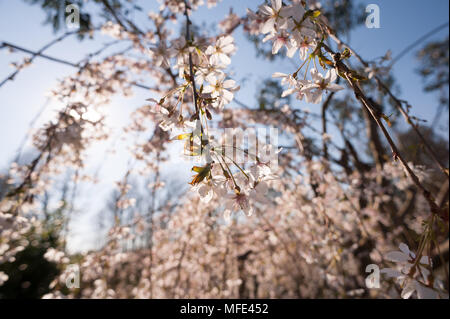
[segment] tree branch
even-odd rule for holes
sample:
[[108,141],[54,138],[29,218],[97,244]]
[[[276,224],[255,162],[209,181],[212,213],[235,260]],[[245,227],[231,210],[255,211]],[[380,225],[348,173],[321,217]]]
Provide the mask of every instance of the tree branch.
[[351,72],[344,63],[340,60],[340,54],[332,51],[326,44],[322,43],[322,47],[333,57],[334,62],[334,66],[337,70],[339,74],[343,75],[354,92],[357,100],[359,100],[371,115],[386,138],[392,150],[394,158],[399,160],[402,165],[408,173],[414,183],[421,191],[428,203],[430,207],[431,212],[439,216],[445,220],[448,220],[448,215],[444,213],[444,211],[440,209],[434,200],[431,194],[422,184],[417,176],[410,167],[399,151],[395,143],[389,133],[380,119],[380,114],[378,113],[376,108],[370,100],[365,95],[357,82],[351,78]]
[[[193,91],[194,101],[195,110],[197,115],[200,116],[200,114],[198,104],[198,96],[196,88],[195,78],[193,68],[192,54],[193,53],[189,52],[189,62],[190,80],[192,84]],[[191,22],[189,18],[188,7],[187,1],[186,0],[184,1],[185,5],[185,12],[184,12],[186,19],[186,41],[188,44],[191,40],[190,28]]]
[[[408,113],[404,108],[401,100],[396,97],[391,91],[381,80],[376,74],[374,78],[377,83],[378,87],[382,90],[393,100],[395,104],[407,123],[411,126],[423,143],[427,151],[433,160],[445,175],[449,178],[449,172],[447,168],[441,163],[437,156],[435,152],[429,144],[425,139],[419,130],[417,125],[414,124],[411,118]],[[369,65],[364,59],[347,44],[339,39],[339,38],[331,32],[330,36],[339,46],[343,46],[349,49],[353,56],[357,58],[363,66],[368,67]]]
[[[54,62],[70,66],[79,69],[85,68],[86,66],[82,67],[80,63],[75,63],[65,60],[64,60],[51,56],[40,53],[40,51],[33,51],[13,44],[6,42],[2,42],[2,44],[6,47],[10,47],[19,51],[25,52],[26,53],[31,54],[35,57],[40,57],[48,60]],[[136,87],[153,91],[159,91],[156,89],[148,86],[137,82],[132,82],[129,84]],[[0,87],[9,80],[13,80],[11,79],[6,79],[0,83]]]

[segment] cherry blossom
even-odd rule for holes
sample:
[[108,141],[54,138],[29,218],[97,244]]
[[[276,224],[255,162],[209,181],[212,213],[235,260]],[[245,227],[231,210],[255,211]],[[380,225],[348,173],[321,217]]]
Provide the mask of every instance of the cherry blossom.
[[[286,74],[278,72],[272,75],[273,78],[281,78],[281,84],[283,85],[287,85],[290,87],[286,90],[282,92],[282,97],[285,97],[294,93],[298,91],[303,87],[302,82],[302,80],[297,80],[290,74]],[[304,83],[308,83],[305,80]]]
[[210,46],[206,49],[205,53],[210,55],[210,63],[214,65],[219,65],[221,64],[228,65],[231,63],[231,59],[228,57],[236,51],[236,49],[233,42],[234,40],[232,36],[228,35],[229,36],[221,37],[219,38],[214,46]]
[[247,216],[251,216],[253,213],[253,209],[251,205],[250,204],[249,195],[244,192],[240,191],[236,191],[236,193],[234,194],[228,194],[225,198],[225,210],[224,215],[230,214],[234,212],[238,212],[242,210]]
[[332,83],[336,81],[337,77],[336,71],[334,69],[328,70],[324,77],[316,68],[311,70],[312,81],[302,87],[301,92],[305,95],[306,101],[316,104],[320,103],[322,99],[323,92],[335,92],[339,91],[344,88],[338,84]]
[[280,49],[284,46],[286,47],[286,55],[291,58],[294,54],[297,48],[296,44],[295,43],[294,44],[292,39],[290,39],[288,34],[285,30],[281,30],[277,33],[271,33],[264,38],[263,41],[264,42],[271,40],[273,41],[272,54],[277,54]]
[[211,94],[211,97],[216,100],[213,102],[213,106],[221,110],[225,105],[230,103],[233,99],[234,95],[233,92],[239,89],[238,88],[235,81],[230,79],[226,79],[226,76],[223,74],[219,74],[218,76],[210,75],[206,78],[209,84],[205,86],[202,93],[207,93]]
[[[432,288],[437,288],[437,286],[433,287],[429,287],[425,284],[429,281],[430,270],[426,267],[431,265],[431,259],[427,256],[421,256],[419,261],[417,263],[415,253],[411,251],[407,245],[403,243],[399,244],[400,251],[393,251],[386,254],[385,258],[396,263],[401,267],[400,271],[390,268],[385,268],[380,271],[391,278],[396,278],[402,288],[401,297],[408,300],[416,290],[420,299],[435,299],[439,298],[441,291]],[[418,277],[414,275],[416,266],[419,274]],[[420,282],[421,278],[424,282]]]
[[282,4],[282,0],[271,0],[271,7],[263,4],[260,8],[261,12],[268,17],[263,26],[261,30],[262,33],[271,33],[276,31],[275,27],[278,25],[282,29],[286,22],[285,18],[281,16]]

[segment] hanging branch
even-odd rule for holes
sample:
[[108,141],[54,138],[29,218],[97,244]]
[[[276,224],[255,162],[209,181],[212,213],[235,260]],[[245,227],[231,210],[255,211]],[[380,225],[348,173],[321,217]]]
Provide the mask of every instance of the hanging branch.
[[327,124],[326,113],[335,94],[335,92],[331,92],[328,96],[324,103],[322,105],[321,115],[322,117],[322,138],[323,150],[324,158],[328,160],[329,158],[327,140],[326,133],[327,135]]
[[109,11],[117,23],[126,31],[128,31],[128,29],[118,16],[115,11],[111,6],[107,0],[102,0],[102,2],[107,10],[108,11]]
[[[198,94],[196,88],[195,78],[193,68],[192,54],[189,50],[189,64],[190,80],[192,84],[194,100],[194,104],[196,113],[199,119],[200,115],[198,104]],[[186,18],[186,41],[188,44],[191,40],[190,28],[191,22],[189,17],[187,0],[185,0],[185,10],[184,14]]]
[[387,140],[391,148],[394,158],[399,160],[403,167],[407,171],[415,185],[419,188],[427,201],[430,207],[431,212],[439,216],[445,220],[449,220],[445,213],[435,202],[431,194],[422,184],[417,176],[410,167],[399,151],[395,143],[387,130],[381,120],[381,116],[372,102],[365,95],[357,82],[352,77],[351,72],[346,65],[342,62],[340,53],[336,53],[327,46],[326,44],[322,43],[322,47],[333,57],[335,68],[339,74],[343,75],[354,92],[357,100],[359,100],[371,115]]
[[[449,170],[441,162],[435,152],[426,140],[419,130],[417,125],[413,121],[406,110],[404,108],[401,100],[396,97],[387,86],[383,83],[379,77],[375,73],[374,78],[380,90],[382,90],[392,99],[405,120],[413,129],[417,135],[424,145],[427,151],[433,160],[439,167],[442,172],[449,178]],[[330,32],[330,36],[339,46],[343,46],[349,49],[353,56],[355,56],[358,60],[363,66],[368,67],[369,65],[364,59],[347,44],[340,40],[337,36]]]

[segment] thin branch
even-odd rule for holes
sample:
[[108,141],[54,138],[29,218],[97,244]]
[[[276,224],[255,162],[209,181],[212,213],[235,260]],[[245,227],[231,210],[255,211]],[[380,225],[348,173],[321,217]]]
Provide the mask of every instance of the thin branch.
[[326,113],[329,106],[335,94],[335,92],[331,92],[323,104],[321,113],[322,117],[322,136],[323,150],[324,158],[328,160],[329,154],[328,156],[327,136],[326,138],[327,130],[327,124]]
[[[71,66],[76,67],[78,66],[67,61],[48,56],[42,53],[43,51],[52,45],[62,40],[65,36],[63,36],[53,41],[42,48],[38,51],[32,51],[16,45],[12,44],[8,42],[2,42],[1,45],[3,47],[7,47],[20,51],[27,53],[32,55],[32,56],[29,60],[29,62],[33,61],[36,57],[41,57],[52,61]],[[1,87],[6,83],[9,81],[13,80],[18,73],[19,73],[21,69],[18,69],[12,73],[3,80],[0,83],[0,87]]]
[[393,59],[388,68],[392,68],[393,65],[411,50],[416,46],[420,44],[429,37],[433,35],[442,29],[448,26],[450,22],[447,22],[435,28],[412,43],[403,50],[395,57]]
[[[87,64],[83,67],[81,66],[81,62],[85,61],[84,59],[79,63],[75,63],[65,60],[60,59],[52,56],[47,55],[34,51],[6,42],[3,42],[2,45],[13,48],[19,51],[20,51],[49,60],[50,61],[66,65],[79,69],[84,68],[88,65]],[[140,88],[154,91],[158,91],[158,90],[149,86],[136,82],[129,83],[133,86]],[[2,83],[4,82],[0,83],[0,87],[5,83]]]
[[[391,91],[381,80],[376,74],[374,78],[377,83],[378,87],[382,90],[393,100],[395,104],[407,123],[411,126],[419,138],[421,140],[430,156],[436,164],[447,177],[449,177],[449,173],[448,169],[444,166],[437,156],[436,153],[429,144],[418,129],[418,125],[414,124],[413,121],[406,110],[404,108],[402,102],[406,102],[397,98]],[[353,56],[357,58],[363,66],[368,67],[369,65],[364,59],[347,44],[342,41],[336,36],[334,34],[330,34],[330,36],[339,46],[343,46],[349,49]]]
[[[197,115],[200,116],[200,114],[198,104],[198,96],[196,88],[195,78],[193,68],[192,54],[189,50],[189,64],[190,76],[190,80],[192,84],[194,99],[195,110]],[[190,28],[191,22],[189,18],[188,7],[187,1],[185,0],[185,12],[184,12],[186,19],[186,41],[188,44],[191,40]]]
[[109,11],[117,23],[126,31],[128,31],[128,29],[123,23],[116,13],[114,9],[112,8],[107,0],[102,0],[102,2],[107,10],[108,11]]
[[[40,55],[46,50],[57,43],[61,42],[63,40],[67,37],[74,34],[78,34],[78,32],[77,31],[73,31],[71,32],[67,32],[64,34],[45,45],[30,58],[29,57],[29,62],[33,61],[35,57]],[[14,79],[16,75],[20,72],[21,69],[18,69],[12,73],[6,78],[2,81],[0,83],[0,87],[4,85],[7,81],[12,80]],[[0,46],[0,49],[6,47],[14,48],[8,43],[4,42],[2,42]]]
[[[169,66],[165,68],[165,70],[169,76],[171,78],[175,88],[176,86],[177,88],[177,77],[173,72],[170,66]],[[160,44],[164,39],[159,25],[156,25],[156,32],[155,32],[159,39]]]
[[431,194],[422,184],[417,176],[410,167],[399,151],[395,143],[382,122],[381,123],[380,115],[376,108],[363,92],[358,83],[351,78],[351,72],[347,67],[340,59],[340,54],[332,51],[326,44],[322,44],[322,46],[326,51],[332,55],[334,62],[334,66],[338,71],[338,73],[343,75],[354,92],[356,97],[369,112],[386,138],[392,150],[394,158],[398,159],[410,176],[415,185],[419,188],[427,201],[430,207],[431,212],[439,216],[445,220],[449,219],[444,212],[436,203]]
[[12,44],[8,42],[3,42],[4,45],[11,48],[36,56],[55,62],[62,64],[68,65],[74,67],[78,67],[80,66],[76,64],[68,61],[57,58],[47,55],[43,54],[38,51],[34,51]]

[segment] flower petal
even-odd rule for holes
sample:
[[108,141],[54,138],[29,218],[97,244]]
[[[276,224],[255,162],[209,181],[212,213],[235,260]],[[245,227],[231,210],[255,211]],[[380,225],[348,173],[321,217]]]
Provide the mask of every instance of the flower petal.
[[410,297],[414,292],[416,288],[415,281],[416,280],[409,280],[404,288],[401,293],[401,297],[404,299],[409,299]]
[[394,262],[406,262],[410,259],[409,256],[401,252],[397,251],[392,251],[394,252],[390,252],[384,257],[387,259]]
[[401,243],[399,246],[400,249],[404,254],[409,255],[410,251],[409,247],[404,243]]

